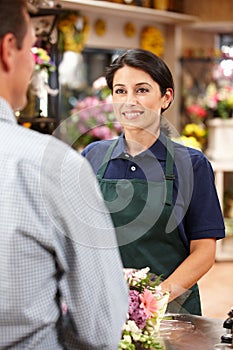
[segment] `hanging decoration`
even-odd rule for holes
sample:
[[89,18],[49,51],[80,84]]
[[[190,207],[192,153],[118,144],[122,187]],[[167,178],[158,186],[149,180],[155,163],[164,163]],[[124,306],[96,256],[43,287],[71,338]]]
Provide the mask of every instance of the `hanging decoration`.
[[59,35],[59,44],[62,51],[70,51],[80,53],[84,48],[88,37],[89,31],[89,26],[88,21],[86,17],[77,13],[69,13],[61,16],[58,23]]
[[124,32],[125,36],[130,38],[135,36],[136,32],[136,31],[134,23],[130,22],[127,22],[124,27]]
[[32,53],[34,58],[35,64],[35,70],[32,76],[31,83],[31,91],[40,99],[42,99],[45,95],[49,94],[55,96],[58,94],[58,89],[53,89],[49,86],[48,82],[50,73],[55,71],[56,69],[55,64],[53,63],[51,58],[46,50],[42,48],[37,47],[33,47],[32,49]]
[[81,53],[83,50],[87,41],[89,32],[89,25],[88,21],[86,17],[76,12],[62,14],[58,22],[59,38],[59,45],[60,49],[63,53],[63,59],[59,67],[59,75],[60,83],[74,89],[82,87],[86,84],[85,70],[83,57]]
[[164,51],[164,38],[160,30],[157,28],[153,26],[147,26],[142,29],[140,40],[140,47],[143,49],[150,51],[160,57],[163,55]]
[[103,36],[106,32],[107,27],[106,22],[102,19],[97,19],[94,25],[95,33],[99,36]]

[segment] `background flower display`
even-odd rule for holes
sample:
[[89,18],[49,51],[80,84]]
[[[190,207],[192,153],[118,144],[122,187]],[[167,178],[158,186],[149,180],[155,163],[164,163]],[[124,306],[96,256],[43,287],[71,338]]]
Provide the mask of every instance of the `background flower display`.
[[150,51],[156,55],[160,57],[163,55],[164,51],[164,38],[162,32],[157,28],[153,26],[147,26],[142,29],[140,39],[140,47],[143,49]]
[[230,83],[220,84],[212,80],[207,86],[204,93],[201,94],[196,97],[191,95],[187,101],[185,107],[185,113],[188,120],[196,123],[200,123],[204,122],[209,119],[214,118],[218,118],[227,119],[233,117],[233,87]]
[[129,307],[127,320],[123,327],[122,338],[119,345],[118,350],[126,349],[126,350],[149,349],[161,350],[164,348],[156,338],[159,332],[160,322],[164,315],[166,310],[169,296],[169,292],[163,293],[160,286],[161,278],[149,272],[151,270],[147,267],[141,270],[131,269],[125,269],[124,271],[125,277],[129,286]]
[[98,140],[112,139],[116,137],[121,133],[122,129],[120,125],[115,118],[113,110],[112,99],[104,77],[99,77],[93,84],[91,91],[88,91],[88,95],[81,99],[77,100],[71,112],[71,116],[65,120],[65,127],[66,141],[76,149],[81,149],[91,142]]
[[[49,75],[56,71],[56,67],[49,54],[48,51],[40,47],[36,46],[32,48],[32,54],[34,59],[35,65],[34,71],[31,80],[27,93],[28,102],[24,109],[20,113],[21,116],[26,117],[32,119],[36,117],[42,116],[46,117],[48,109],[48,94],[55,97],[58,93],[58,89],[52,89],[49,84]],[[28,127],[31,127],[31,123],[22,123]]]
[[[209,147],[213,127],[218,121],[226,129],[228,124],[231,124],[233,109],[233,85],[232,81],[233,73],[233,60],[228,57],[224,57],[212,50],[203,52],[203,54],[199,52],[197,57],[192,51],[192,54],[182,58],[182,69],[181,112],[181,125],[180,131],[185,141],[189,138],[194,138],[198,142],[201,149],[206,152]],[[227,119],[229,123],[225,123]]]
[[206,94],[203,98],[202,102],[205,107],[208,114],[212,117],[219,117],[223,119],[233,118],[233,86],[229,83],[218,86],[215,82],[213,82],[208,85],[206,90]]
[[49,75],[50,73],[55,71],[56,67],[47,51],[45,49],[38,47],[33,47],[32,49],[32,53],[34,58],[35,64],[35,69],[34,73],[32,77],[30,89],[32,93],[33,93],[39,98],[43,98],[46,92],[47,93],[53,95],[57,95],[58,91],[57,89],[51,89],[48,82]]
[[33,47],[32,50],[33,55],[35,63],[35,72],[40,71],[43,69],[44,69],[48,72],[52,72],[56,70],[55,64],[53,62],[50,56],[46,50],[42,48],[38,47]]
[[84,61],[82,53],[89,35],[89,25],[88,18],[75,11],[61,14],[58,22],[59,38],[58,45],[59,49],[63,54],[62,60],[59,66],[59,80],[61,85],[65,85],[71,88],[77,89],[82,88],[85,84],[85,77],[83,73],[84,69]]
[[203,107],[195,103],[190,105],[186,108],[187,115],[190,122],[184,125],[180,139],[180,140],[184,145],[202,150],[204,150],[206,146],[207,138],[208,133],[207,128],[204,122],[208,115],[207,110]]

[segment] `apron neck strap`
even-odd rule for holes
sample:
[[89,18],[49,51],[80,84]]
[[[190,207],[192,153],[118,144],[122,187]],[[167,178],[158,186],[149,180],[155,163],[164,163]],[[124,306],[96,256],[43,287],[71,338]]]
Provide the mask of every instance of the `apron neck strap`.
[[104,159],[100,168],[98,171],[97,176],[98,179],[102,179],[107,168],[109,160],[110,160],[113,150],[117,144],[119,140],[119,138],[115,139],[117,140],[114,140],[108,149],[105,155]]
[[174,171],[174,148],[171,139],[167,137],[167,144],[166,163],[165,173],[166,189],[166,193],[165,204],[172,205],[173,195],[173,183],[175,178]]

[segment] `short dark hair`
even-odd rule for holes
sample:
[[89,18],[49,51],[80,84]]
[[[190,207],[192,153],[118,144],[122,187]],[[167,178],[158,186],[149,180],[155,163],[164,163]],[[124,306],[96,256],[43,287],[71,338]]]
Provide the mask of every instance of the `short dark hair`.
[[0,40],[8,33],[13,33],[17,41],[17,45],[19,49],[22,47],[22,43],[27,31],[27,25],[25,16],[25,12],[27,12],[27,4],[26,0],[0,0]]
[[[154,81],[159,85],[162,96],[166,93],[167,88],[171,88],[174,92],[174,84],[172,75],[167,65],[161,58],[149,51],[141,49],[130,49],[115,59],[110,66],[106,68],[106,73],[105,75],[108,87],[113,91],[113,81],[116,71],[124,66],[127,66],[135,68],[140,69],[149,74]],[[162,112],[165,110],[163,108]]]

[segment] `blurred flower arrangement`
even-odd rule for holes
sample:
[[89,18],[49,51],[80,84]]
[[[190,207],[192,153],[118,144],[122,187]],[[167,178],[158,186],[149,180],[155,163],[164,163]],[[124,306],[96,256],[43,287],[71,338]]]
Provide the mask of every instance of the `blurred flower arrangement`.
[[59,46],[62,51],[70,51],[78,53],[83,50],[89,33],[89,25],[87,17],[81,15],[77,12],[67,13],[61,14],[58,24],[58,28],[60,33],[59,40]]
[[111,95],[111,91],[107,88],[105,77],[101,77],[93,83],[91,91],[88,96],[76,102],[71,112],[71,116],[65,120],[66,136],[66,141],[76,149],[81,149],[93,141],[112,139],[118,136],[122,130],[121,125],[116,120],[114,114]]
[[205,148],[207,140],[207,133],[208,135],[206,124],[205,126],[204,120],[207,118],[208,114],[205,108],[195,103],[190,105],[186,108],[186,112],[188,117],[190,121],[190,123],[185,124],[184,129],[183,127],[181,138],[180,136],[180,141],[186,146],[199,149],[199,150],[203,150]]
[[205,148],[208,133],[207,128],[203,123],[201,124],[189,123],[187,124],[186,124],[182,132],[181,140],[183,141],[186,146],[188,146],[202,150]]
[[[48,94],[52,95],[54,96],[58,94],[58,89],[52,89],[49,85],[49,76],[52,72],[56,71],[56,67],[50,56],[46,50],[40,47],[35,46],[31,49],[33,58],[35,63],[34,71],[31,80],[27,93],[28,102],[24,109],[20,112],[20,116],[32,118],[40,116],[47,116]],[[27,128],[32,126],[31,121],[30,123],[23,123]]]
[[187,105],[185,109],[185,114],[188,121],[191,121],[184,125],[182,132],[181,140],[185,145],[201,149],[201,150],[205,149],[207,143],[208,129],[206,123],[209,119],[215,118],[228,119],[233,117],[233,86],[229,84],[223,84],[219,87],[216,82],[211,82],[207,87],[204,94],[197,97],[193,103]]
[[223,119],[227,119],[233,117],[233,85],[227,84],[225,84],[219,87],[216,85],[217,84],[213,82],[208,85],[206,90],[206,94],[203,99],[204,106],[206,107],[208,113],[211,113],[212,118],[213,117],[219,117]]
[[34,58],[35,64],[35,69],[34,73],[32,77],[30,90],[34,94],[39,98],[43,98],[45,92],[52,95],[57,95],[58,91],[58,89],[51,89],[48,83],[48,78],[50,73],[55,71],[56,67],[48,53],[45,49],[38,47],[33,47],[32,49],[32,53]]
[[143,49],[150,51],[156,55],[160,57],[163,55],[164,51],[164,38],[162,32],[157,28],[153,26],[147,26],[142,29],[140,39],[140,47]]
[[205,108],[199,105],[194,103],[195,104],[189,105],[186,109],[186,111],[189,117],[194,123],[198,123],[198,124],[203,122],[203,121],[207,116],[207,112]]
[[188,118],[193,122],[199,123],[211,118],[216,117],[224,119],[233,118],[233,85],[229,83],[222,83],[221,85],[214,82],[209,83],[205,90],[205,93],[196,97],[195,101],[191,101],[187,104],[185,112]]
[[35,64],[35,72],[40,71],[43,69],[47,70],[47,72],[52,72],[56,70],[55,64],[53,62],[47,51],[45,49],[38,47],[33,47],[32,49],[32,53],[34,58]]
[[70,12],[66,12],[61,14],[58,23],[59,36],[58,45],[59,49],[63,54],[62,60],[59,66],[59,80],[61,85],[65,85],[72,89],[77,89],[81,88],[85,85],[84,70],[84,59],[82,53],[89,35],[89,31],[90,27],[88,17],[81,15],[78,11]]
[[161,350],[164,348],[156,338],[159,332],[160,322],[166,311],[169,295],[168,291],[164,294],[161,289],[160,283],[161,281],[159,277],[149,272],[151,270],[147,267],[141,270],[131,269],[124,269],[125,277],[129,286],[129,306],[127,320],[123,327],[122,338],[119,345],[118,350],[122,350],[124,349],[128,350],[147,349]]

